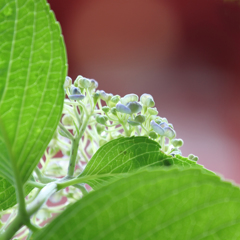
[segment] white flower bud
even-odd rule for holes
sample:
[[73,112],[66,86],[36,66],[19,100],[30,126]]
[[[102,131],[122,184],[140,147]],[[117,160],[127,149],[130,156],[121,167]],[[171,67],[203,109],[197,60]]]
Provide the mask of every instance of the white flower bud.
[[116,106],[116,110],[119,112],[127,114],[131,114],[131,112],[130,108],[129,108],[126,106],[120,103],[117,103]]
[[162,128],[164,129],[164,136],[165,136],[170,139],[174,138],[176,136],[176,132],[172,129],[173,128],[167,127]]
[[90,89],[96,89],[98,86],[98,82],[96,80],[92,79],[90,79]]
[[141,103],[145,106],[148,107],[152,107],[156,104],[155,103],[152,96],[149,94],[145,94],[147,93],[143,94],[142,95],[140,98]]
[[128,94],[126,95],[122,98],[121,98],[120,102],[125,105],[130,102],[137,102],[138,100],[138,96],[135,94]]
[[151,126],[153,130],[161,136],[164,136],[164,132],[165,132],[163,128],[158,125],[153,119],[150,123]]
[[72,84],[72,79],[71,78],[67,76],[64,83],[64,89],[70,88]]
[[86,78],[80,78],[78,81],[78,83],[81,88],[86,88],[84,89],[90,88],[92,84],[90,80]]

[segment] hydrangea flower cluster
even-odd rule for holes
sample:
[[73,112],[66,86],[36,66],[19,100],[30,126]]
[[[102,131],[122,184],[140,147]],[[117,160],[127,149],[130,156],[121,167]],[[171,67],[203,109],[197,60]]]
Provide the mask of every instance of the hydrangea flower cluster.
[[[79,75],[73,83],[71,78],[67,77],[64,85],[64,89],[68,99],[65,99],[64,105],[63,116],[57,132],[50,144],[49,153],[55,154],[59,149],[67,158],[70,154],[70,142],[75,134],[79,133],[79,129],[83,130],[79,145],[77,156],[79,171],[82,171],[85,165],[96,151],[101,146],[111,140],[123,136],[129,137],[132,136],[146,136],[159,143],[163,152],[172,155],[181,154],[180,148],[183,144],[183,140],[176,138],[176,133],[171,123],[165,118],[158,116],[158,114],[153,97],[149,94],[143,93],[140,98],[135,94],[128,94],[123,97],[106,92],[102,90],[97,90],[98,82],[93,79],[89,79]],[[192,161],[199,159],[193,155],[189,155]],[[64,174],[60,170],[59,175]],[[81,127],[85,124],[84,129]]]

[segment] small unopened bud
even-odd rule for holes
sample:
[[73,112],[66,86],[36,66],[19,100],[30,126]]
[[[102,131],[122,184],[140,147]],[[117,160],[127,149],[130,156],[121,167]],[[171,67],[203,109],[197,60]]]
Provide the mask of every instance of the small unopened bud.
[[157,109],[155,108],[148,108],[147,111],[150,115],[157,115],[158,113]]
[[117,111],[116,107],[112,107],[114,108],[111,108],[111,112],[113,115],[117,115]]
[[97,123],[104,125],[105,125],[107,120],[108,120],[107,116],[99,115],[97,115],[96,118]]
[[176,136],[176,132],[172,129],[173,128],[167,127],[162,128],[164,129],[164,136],[165,136],[170,139],[174,138]]
[[105,91],[101,90],[99,91],[100,97],[103,101],[107,102],[111,99],[113,95],[110,93],[111,94],[107,94]]
[[75,95],[71,95],[67,96],[70,98],[68,99],[75,100],[81,100],[85,98],[85,95],[79,94]]
[[141,123],[145,122],[146,118],[144,115],[137,115],[134,120],[137,122]]
[[72,116],[71,116],[67,114],[65,114],[62,119],[62,123],[67,126],[71,126],[73,124],[73,120]]
[[133,121],[131,120],[127,120],[128,123],[132,126],[136,126],[140,125],[140,122]]
[[102,108],[103,112],[108,113],[110,110],[111,109],[107,106],[103,106]]
[[97,129],[97,133],[100,135],[105,129],[105,126],[97,124],[96,129]]
[[81,88],[85,88],[86,89],[91,87],[91,81],[89,79],[85,78],[84,79],[83,77],[79,79],[78,82],[78,83]]
[[193,161],[198,161],[198,157],[192,154],[189,154],[188,158]]
[[92,79],[90,79],[90,89],[96,89],[98,86],[98,82],[96,80]]
[[155,103],[152,96],[149,94],[142,94],[142,97],[141,95],[140,100],[143,105],[147,107],[152,107],[156,104]]
[[177,148],[177,147],[181,147],[183,144],[184,143],[182,139],[174,139],[172,140],[171,141],[172,145]]
[[67,76],[64,83],[64,86],[65,90],[66,88],[70,88],[72,84],[72,79],[71,78]]
[[151,131],[150,133],[149,131],[149,137],[153,138],[151,139],[156,139],[158,136],[155,132]]
[[121,97],[118,95],[116,95],[111,98],[111,102],[116,103],[116,105],[119,101]]
[[130,108],[129,108],[126,106],[120,103],[117,103],[116,106],[116,110],[119,112],[127,114],[131,114],[131,112]]
[[94,104],[95,106],[97,102],[100,97],[100,94],[97,92],[93,94],[93,98]]
[[71,95],[77,95],[81,94],[81,92],[79,88],[77,87],[72,86],[70,90]]
[[134,102],[130,102],[125,106],[128,107],[131,111],[131,113],[137,113],[141,111],[142,109],[142,105],[139,103],[135,101]]
[[165,135],[164,134],[164,129],[157,124],[153,119],[150,123],[151,126],[153,130],[161,136]]
[[120,99],[121,103],[125,105],[130,102],[137,102],[138,100],[138,96],[135,94],[129,94],[125,95],[122,99],[121,97],[121,101]]

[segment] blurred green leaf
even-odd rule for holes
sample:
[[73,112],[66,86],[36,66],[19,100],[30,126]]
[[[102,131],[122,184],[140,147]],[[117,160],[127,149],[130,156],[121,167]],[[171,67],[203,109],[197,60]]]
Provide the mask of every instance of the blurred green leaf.
[[161,239],[186,240],[238,239],[240,224],[240,217],[239,213],[240,205],[240,189],[228,182],[224,182],[217,176],[198,169],[155,168],[151,170],[144,170],[125,178],[119,180],[98,190],[91,193],[71,206],[55,219],[47,226],[36,234],[33,239],[56,240],[60,239],[91,240],[121,239],[130,240],[136,239],[141,240],[157,240]]

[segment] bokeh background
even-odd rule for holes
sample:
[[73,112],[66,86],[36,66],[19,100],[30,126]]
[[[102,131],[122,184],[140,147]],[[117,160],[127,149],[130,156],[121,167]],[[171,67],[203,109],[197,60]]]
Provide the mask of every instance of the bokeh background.
[[190,152],[200,157],[199,163],[231,180],[240,183],[240,162],[239,158],[240,140],[240,113],[239,109],[240,101],[239,87],[240,67],[240,6],[237,1],[211,0],[79,0],[49,0],[50,5],[61,25],[68,53],[69,71],[68,75],[74,79],[79,75],[96,79],[99,83],[99,89],[123,96],[129,93],[143,94],[150,93],[154,98],[161,117],[166,117],[174,126],[178,137],[184,139],[183,155],[187,156]]

